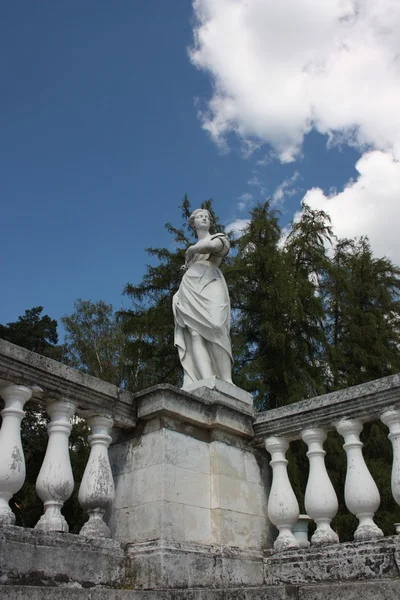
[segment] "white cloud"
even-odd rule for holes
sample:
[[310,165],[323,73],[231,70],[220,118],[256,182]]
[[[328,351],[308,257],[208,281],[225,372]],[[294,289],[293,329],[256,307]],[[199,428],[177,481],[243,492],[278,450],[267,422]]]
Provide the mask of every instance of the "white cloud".
[[244,193],[238,198],[241,200],[245,202],[247,202],[251,201],[253,197],[251,193]]
[[400,196],[400,164],[391,154],[378,151],[373,151],[363,155],[357,163],[356,168],[359,174],[357,180],[349,182],[342,192],[327,197],[320,188],[313,188],[306,193],[304,200],[311,208],[324,210],[330,215],[334,231],[337,236],[350,238],[363,235],[368,235],[376,256],[389,256],[396,264],[400,264],[400,250],[399,239],[400,220],[398,207]]
[[237,207],[239,211],[241,211],[245,210],[254,197],[251,193],[243,193],[239,198],[239,202],[237,203]]
[[247,227],[250,222],[250,219],[236,219],[236,220],[232,222],[225,227],[225,231],[228,233],[233,232],[234,237],[237,238],[241,236]]
[[330,135],[331,142],[350,143],[364,149],[371,148],[391,152],[400,159],[400,0],[225,0],[192,0],[196,20],[194,28],[194,44],[190,52],[192,63],[212,76],[214,88],[206,109],[201,115],[203,126],[217,143],[223,144],[227,134],[234,132],[249,151],[263,143],[269,143],[284,163],[294,160],[300,154],[304,135],[312,128]]
[[295,171],[292,176],[285,179],[283,181],[279,186],[277,186],[272,196],[272,200],[274,204],[282,205],[285,197],[290,197],[297,193],[297,189],[294,184],[300,177],[299,171]]

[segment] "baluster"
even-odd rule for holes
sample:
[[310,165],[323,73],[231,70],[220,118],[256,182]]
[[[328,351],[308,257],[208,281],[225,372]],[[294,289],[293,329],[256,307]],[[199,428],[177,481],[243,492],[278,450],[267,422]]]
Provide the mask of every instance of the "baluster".
[[0,434],[0,525],[11,525],[15,524],[15,516],[9,505],[9,502],[13,495],[19,491],[23,485],[25,480],[25,461],[21,441],[21,422],[25,414],[23,410],[23,405],[32,397],[32,390],[27,387],[18,385],[11,384],[4,387],[1,391],[1,395],[5,402],[5,406],[1,413],[3,419]]
[[51,401],[47,406],[47,412],[51,419],[47,429],[49,437],[45,457],[36,482],[36,490],[39,496],[44,503],[44,513],[34,528],[39,530],[69,532],[69,527],[61,511],[65,501],[69,498],[73,491],[74,483],[69,454],[69,436],[72,428],[70,421],[75,411],[75,405],[69,401]]
[[289,446],[288,441],[282,437],[271,436],[265,440],[266,448],[271,455],[271,459],[270,463],[273,472],[272,477],[272,483],[268,503],[268,516],[272,523],[277,527],[279,534],[274,543],[275,550],[284,550],[288,548],[299,548],[299,543],[292,532],[292,528],[299,518],[299,506],[288,477],[287,470],[287,462],[285,454]]
[[300,548],[307,548],[310,546],[310,542],[308,539],[308,525],[311,520],[309,516],[305,514],[300,514],[298,521],[293,525],[292,532],[296,539],[298,540]]
[[339,539],[336,533],[331,528],[330,523],[338,509],[338,503],[336,494],[327,472],[324,458],[326,453],[323,448],[323,444],[327,436],[326,432],[320,428],[311,428],[302,431],[302,438],[308,447],[307,457],[309,458],[309,474],[305,496],[305,506],[307,514],[315,521],[317,528],[311,539],[311,543],[317,545],[334,543],[338,543]]
[[392,444],[393,450],[393,458],[391,478],[391,484],[393,497],[398,504],[400,504],[400,410],[389,410],[381,415],[381,419],[384,424],[388,426],[390,432],[388,436]]
[[89,515],[89,519],[80,530],[80,534],[89,537],[111,537],[110,530],[103,518],[106,511],[113,503],[115,496],[115,489],[108,454],[108,449],[111,439],[109,433],[113,425],[113,420],[107,417],[95,416],[88,419],[88,423],[92,433],[88,438],[91,448],[90,455],[83,476],[78,497],[80,504]]
[[362,452],[362,443],[359,438],[363,425],[361,419],[354,419],[348,420],[344,419],[334,424],[339,434],[343,436],[345,442],[343,446],[346,452],[347,458],[347,468],[345,484],[345,499],[346,505],[350,512],[356,515],[359,521],[359,524],[354,534],[354,540],[360,540],[371,539],[384,536],[382,530],[374,523],[373,518],[380,504],[380,497],[378,489],[365,463]]

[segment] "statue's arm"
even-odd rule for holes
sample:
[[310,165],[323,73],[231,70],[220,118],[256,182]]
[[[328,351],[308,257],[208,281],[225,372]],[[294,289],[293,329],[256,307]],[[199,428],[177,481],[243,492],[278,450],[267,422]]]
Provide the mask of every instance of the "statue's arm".
[[200,240],[195,244],[189,247],[186,252],[187,257],[188,257],[194,254],[211,254],[220,252],[223,249],[224,245],[220,238],[213,238],[215,239]]

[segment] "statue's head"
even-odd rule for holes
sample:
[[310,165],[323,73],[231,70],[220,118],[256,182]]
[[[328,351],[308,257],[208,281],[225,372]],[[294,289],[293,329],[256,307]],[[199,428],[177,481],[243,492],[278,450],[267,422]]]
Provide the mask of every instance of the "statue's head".
[[204,227],[207,222],[207,228],[209,229],[212,219],[210,212],[206,209],[198,208],[192,212],[189,218],[189,226],[194,229],[198,229],[200,225],[200,227]]

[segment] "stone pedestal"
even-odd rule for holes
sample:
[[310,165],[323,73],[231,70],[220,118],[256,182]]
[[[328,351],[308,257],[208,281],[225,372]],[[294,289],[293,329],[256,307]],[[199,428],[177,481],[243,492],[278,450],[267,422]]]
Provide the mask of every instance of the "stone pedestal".
[[[110,458],[116,486],[116,496],[109,521],[113,539],[129,545],[128,553],[133,571],[132,587],[147,589],[180,586],[177,577],[186,588],[190,583],[189,571],[195,577],[198,564],[198,586],[218,587],[230,578],[230,571],[245,582],[262,580],[262,550],[269,542],[269,523],[266,515],[268,481],[267,454],[249,447],[252,431],[253,409],[250,404],[211,389],[212,395],[199,395],[164,385],[149,389],[137,395],[139,426],[133,431],[130,439],[117,440],[110,448]],[[237,563],[237,572],[231,565]]]
[[186,391],[190,392],[199,397],[214,399],[217,401],[224,398],[233,401],[238,400],[253,407],[253,398],[251,394],[233,384],[220,379],[214,376],[193,383],[183,388]]

